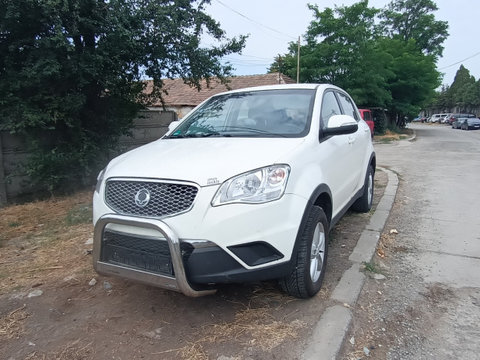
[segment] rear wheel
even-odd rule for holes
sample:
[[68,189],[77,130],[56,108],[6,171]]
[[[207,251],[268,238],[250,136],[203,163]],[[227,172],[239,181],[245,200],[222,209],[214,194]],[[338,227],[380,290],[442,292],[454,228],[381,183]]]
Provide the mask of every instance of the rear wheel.
[[374,173],[373,166],[369,165],[366,176],[365,180],[363,193],[361,197],[355,201],[356,202],[352,205],[352,209],[359,212],[366,212],[370,211],[373,202],[374,182]]
[[313,206],[308,215],[307,223],[303,232],[299,240],[298,249],[296,255],[294,268],[288,276],[280,280],[280,284],[285,292],[292,296],[299,298],[308,298],[313,296],[320,290],[323,280],[325,272],[328,249],[328,236],[329,224],[323,209],[317,206]]

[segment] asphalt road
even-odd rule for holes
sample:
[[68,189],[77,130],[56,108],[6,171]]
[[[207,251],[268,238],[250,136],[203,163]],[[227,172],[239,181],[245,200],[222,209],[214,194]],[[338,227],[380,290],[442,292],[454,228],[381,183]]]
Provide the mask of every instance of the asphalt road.
[[[369,280],[362,291],[354,313],[354,326],[347,338],[357,339],[356,349],[346,341],[342,358],[367,358],[360,350],[365,348],[369,359],[480,359],[480,131],[469,131],[455,130],[443,125],[411,124],[417,135],[415,140],[376,145],[378,164],[398,173],[400,180],[396,201],[386,225],[386,231],[395,228],[398,232],[390,249],[391,256],[376,261],[382,266],[387,278],[384,282]],[[358,341],[366,342],[359,346]]]

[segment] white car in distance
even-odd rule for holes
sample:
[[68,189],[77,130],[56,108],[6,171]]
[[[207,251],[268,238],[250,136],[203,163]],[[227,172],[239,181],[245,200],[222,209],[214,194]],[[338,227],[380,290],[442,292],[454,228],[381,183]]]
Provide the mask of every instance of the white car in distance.
[[173,124],[168,134],[158,140],[117,157],[100,173],[93,200],[95,224],[93,258],[95,270],[100,274],[118,276],[140,282],[181,292],[190,297],[214,293],[216,284],[278,279],[286,293],[301,298],[313,297],[320,289],[326,269],[329,233],[333,226],[349,208],[364,212],[370,211],[372,204],[376,160],[368,125],[361,119],[357,108],[350,96],[340,88],[327,84],[296,84],[258,87],[228,92],[213,96],[198,106],[181,121]]

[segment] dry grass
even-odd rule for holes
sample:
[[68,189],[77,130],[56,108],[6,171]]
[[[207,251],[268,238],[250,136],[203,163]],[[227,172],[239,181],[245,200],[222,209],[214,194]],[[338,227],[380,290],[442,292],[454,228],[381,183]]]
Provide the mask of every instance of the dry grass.
[[24,304],[22,307],[12,311],[4,317],[0,318],[0,340],[2,337],[7,339],[18,338],[24,331],[24,320],[30,315],[25,310],[26,306]]
[[59,351],[46,354],[39,352],[34,352],[28,355],[25,360],[87,360],[93,359],[92,342],[85,345],[81,344],[81,340],[76,340],[71,343],[66,345]]
[[396,233],[391,233],[385,232],[383,233],[382,233],[378,244],[376,253],[380,258],[384,258],[390,255],[392,251],[396,251],[395,245],[396,241]]
[[189,343],[181,349],[176,349],[178,355],[185,359],[200,360],[204,360],[209,358],[205,349],[209,344],[215,344],[226,343],[230,341],[234,341],[244,346],[260,348],[264,351],[269,351],[276,347],[288,339],[297,338],[299,330],[303,328],[304,324],[298,320],[287,322],[275,320],[271,314],[273,310],[269,307],[262,307],[258,308],[247,308],[236,313],[234,322],[228,322],[220,324],[209,325],[201,330],[202,335],[200,339],[192,343]]
[[94,273],[91,267],[91,257],[84,255],[88,246],[84,244],[88,238],[92,236],[93,228],[91,224],[82,223],[75,225],[68,225],[67,216],[73,208],[91,206],[91,192],[81,192],[73,196],[19,205],[15,205],[0,209],[1,256],[0,261],[0,294],[8,293],[15,289],[20,290],[42,285],[52,284],[69,276],[87,277]]
[[410,129],[403,129],[401,132],[397,133],[387,129],[383,135],[376,135],[374,136],[374,140],[380,142],[388,141],[405,139],[413,135],[413,131]]

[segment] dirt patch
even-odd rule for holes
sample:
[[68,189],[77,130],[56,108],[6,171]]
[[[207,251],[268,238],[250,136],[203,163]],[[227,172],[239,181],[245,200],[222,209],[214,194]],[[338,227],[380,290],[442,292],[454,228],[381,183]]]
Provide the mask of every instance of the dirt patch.
[[[0,209],[1,256],[0,261],[0,352],[5,358],[26,359],[101,359],[105,358],[130,359],[298,359],[324,309],[331,305],[329,297],[344,271],[352,265],[348,258],[371,214],[348,213],[337,225],[331,233],[327,271],[323,288],[316,297],[308,300],[299,300],[285,295],[275,281],[241,285],[237,284],[221,286],[215,295],[201,298],[187,298],[181,294],[130,282],[122,279],[98,276],[92,268],[91,241],[93,228],[91,224],[91,192],[82,192],[73,196],[42,201]],[[387,181],[386,175],[380,171],[376,174],[374,207],[378,202]]]
[[204,349],[208,345],[217,344],[224,344],[233,340],[244,347],[258,346],[264,351],[270,351],[287,340],[292,341],[298,337],[298,331],[304,327],[304,323],[297,319],[289,323],[277,320],[272,316],[270,307],[261,307],[263,308],[247,309],[241,310],[236,313],[233,321],[220,324],[211,325],[203,329],[203,336],[193,343],[190,343],[177,351],[184,359],[209,359],[208,355]]

